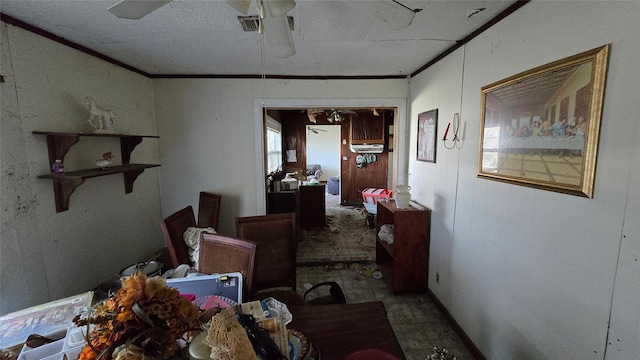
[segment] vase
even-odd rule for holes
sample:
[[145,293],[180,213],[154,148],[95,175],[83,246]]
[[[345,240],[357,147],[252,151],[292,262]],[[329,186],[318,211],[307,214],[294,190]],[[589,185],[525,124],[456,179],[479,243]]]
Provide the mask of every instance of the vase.
[[409,205],[411,199],[411,195],[410,191],[411,187],[407,185],[397,185],[396,190],[394,194],[394,198],[396,203],[396,207],[400,209],[407,208]]

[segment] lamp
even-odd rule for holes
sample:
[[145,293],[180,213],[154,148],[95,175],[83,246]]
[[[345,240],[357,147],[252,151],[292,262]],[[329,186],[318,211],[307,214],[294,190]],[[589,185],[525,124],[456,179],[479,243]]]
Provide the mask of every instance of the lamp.
[[[294,8],[296,4],[294,0],[269,0],[264,2],[269,11],[271,16],[280,16],[285,14]],[[252,0],[227,0],[228,4],[243,14],[248,14]],[[262,5],[262,0],[258,2]],[[259,14],[263,17],[264,17],[264,14]],[[152,2],[150,1],[144,1],[147,2]]]
[[[288,17],[286,13],[295,7],[295,0],[258,0],[259,11],[258,32],[261,34],[266,34],[267,40],[271,53],[275,56],[281,58],[286,58],[295,54],[295,50]],[[249,12],[251,0],[226,0],[230,5],[241,13],[246,14]]]
[[327,120],[331,123],[336,122],[341,122],[342,120],[342,115],[336,110],[335,109],[332,113],[327,116]]
[[294,8],[296,4],[294,0],[270,0],[265,3],[268,8],[271,16],[277,17],[285,14]]

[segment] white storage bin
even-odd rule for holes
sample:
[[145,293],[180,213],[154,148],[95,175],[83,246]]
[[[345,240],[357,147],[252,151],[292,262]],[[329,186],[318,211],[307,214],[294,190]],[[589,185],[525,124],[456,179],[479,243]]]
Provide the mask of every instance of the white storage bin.
[[83,347],[84,346],[78,346],[78,347],[64,351],[58,353],[41,359],[42,360],[61,360],[65,359],[65,355],[66,355],[66,359],[71,360],[73,360],[77,358]]
[[68,330],[67,335],[65,338],[65,343],[63,347],[64,350],[74,349],[75,348],[84,346],[86,342],[85,339],[84,334],[86,330],[86,327],[73,327]]
[[30,348],[25,345],[18,356],[18,360],[40,360],[62,352],[64,344],[65,339],[61,339],[54,342],[43,345],[36,348]]

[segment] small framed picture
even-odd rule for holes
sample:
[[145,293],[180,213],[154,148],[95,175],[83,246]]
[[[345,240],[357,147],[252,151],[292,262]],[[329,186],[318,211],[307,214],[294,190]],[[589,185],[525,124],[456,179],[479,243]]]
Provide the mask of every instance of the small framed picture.
[[418,114],[417,149],[417,160],[420,161],[436,163],[436,149],[437,127],[437,123],[438,109],[428,111]]

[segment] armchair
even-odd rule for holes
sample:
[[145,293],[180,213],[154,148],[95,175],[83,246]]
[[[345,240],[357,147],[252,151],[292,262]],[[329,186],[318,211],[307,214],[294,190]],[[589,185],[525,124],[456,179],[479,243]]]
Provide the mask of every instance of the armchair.
[[309,181],[313,179],[315,179],[319,181],[323,173],[322,169],[320,164],[307,164],[306,175],[307,173],[307,181]]

